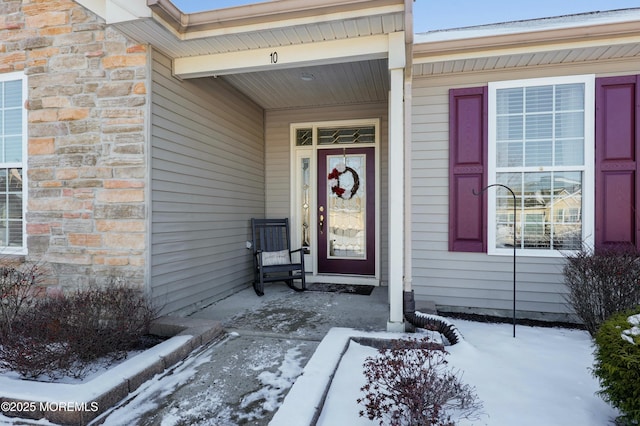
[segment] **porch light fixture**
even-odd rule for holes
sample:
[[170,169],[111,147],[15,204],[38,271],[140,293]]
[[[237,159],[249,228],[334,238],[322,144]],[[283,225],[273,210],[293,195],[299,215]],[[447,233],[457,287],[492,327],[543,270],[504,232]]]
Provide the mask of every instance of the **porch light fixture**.
[[315,80],[315,76],[313,74],[306,72],[304,72],[300,74],[300,79],[303,81],[307,82]]

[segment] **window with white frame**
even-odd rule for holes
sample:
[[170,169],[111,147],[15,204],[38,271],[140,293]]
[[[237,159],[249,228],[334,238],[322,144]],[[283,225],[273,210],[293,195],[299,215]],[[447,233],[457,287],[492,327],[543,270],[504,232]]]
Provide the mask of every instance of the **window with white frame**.
[[27,119],[24,104],[26,97],[26,79],[23,73],[0,74],[0,249],[3,253],[22,251],[25,246],[24,218],[26,185],[23,184],[24,178],[24,167],[27,132]]
[[556,255],[563,250],[578,250],[592,238],[593,231],[594,103],[594,75],[498,82],[489,84],[489,182],[506,186],[512,190],[513,194],[500,185],[490,192],[488,237],[489,251],[495,253],[512,253],[513,245],[523,254],[542,255]]

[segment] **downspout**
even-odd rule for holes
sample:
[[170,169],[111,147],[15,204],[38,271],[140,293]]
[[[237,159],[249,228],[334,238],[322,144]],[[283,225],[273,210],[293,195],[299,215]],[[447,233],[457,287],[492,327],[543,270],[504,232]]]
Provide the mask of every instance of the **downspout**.
[[404,239],[404,252],[403,301],[403,313],[405,320],[413,326],[439,332],[452,344],[456,344],[461,337],[456,328],[451,324],[441,319],[417,314],[415,310],[415,298],[412,286],[412,161],[412,95],[413,63],[413,45],[414,41],[413,30],[413,0],[405,0],[405,47],[406,59],[404,85]]
[[403,310],[406,319],[414,325],[410,318],[415,312],[415,301],[412,286],[412,91],[413,45],[414,41],[413,28],[413,0],[405,0],[405,48],[406,56],[404,98],[404,168],[405,183],[404,188],[405,193],[404,204],[404,266],[403,289]]

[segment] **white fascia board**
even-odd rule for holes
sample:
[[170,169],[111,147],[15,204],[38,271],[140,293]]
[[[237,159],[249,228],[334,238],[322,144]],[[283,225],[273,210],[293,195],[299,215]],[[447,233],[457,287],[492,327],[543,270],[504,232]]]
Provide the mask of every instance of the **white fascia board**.
[[148,18],[152,16],[152,11],[147,5],[146,0],[106,0],[105,20],[108,24],[112,24],[137,20],[143,18]]
[[262,31],[278,28],[285,28],[337,21],[341,21],[376,16],[390,15],[394,13],[404,12],[404,5],[392,5],[390,6],[362,9],[349,12],[340,12],[316,15],[297,18],[291,18],[279,21],[275,21],[266,19],[262,22],[253,24],[224,27],[217,29],[189,32],[180,35],[181,40],[190,40],[225,35]]
[[388,35],[377,35],[353,39],[348,39],[306,44],[267,48],[245,51],[177,58],[173,61],[174,75],[183,78],[193,78],[233,74],[243,72],[252,72],[291,68],[308,65],[320,65],[334,63],[387,58],[389,45]]

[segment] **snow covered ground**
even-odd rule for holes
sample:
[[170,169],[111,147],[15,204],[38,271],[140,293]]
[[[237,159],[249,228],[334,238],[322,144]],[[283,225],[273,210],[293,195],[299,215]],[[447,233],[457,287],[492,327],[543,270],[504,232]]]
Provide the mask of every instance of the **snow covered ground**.
[[[524,426],[564,426],[568,425],[599,426],[610,424],[617,415],[616,411],[595,394],[599,389],[597,381],[590,373],[593,364],[592,343],[587,331],[517,326],[516,338],[512,338],[512,326],[505,324],[490,324],[456,320],[455,324],[464,336],[464,342],[446,348],[450,353],[448,358],[450,367],[461,372],[463,382],[476,387],[476,393],[483,404],[483,414],[475,421],[461,421],[459,425]],[[365,382],[364,376],[359,371],[364,359],[377,353],[376,349],[351,342],[331,387],[318,425],[348,424],[353,426],[378,424],[358,415],[360,408],[355,402],[362,395],[360,388]]]
[[[225,400],[224,388],[208,387],[187,397],[179,396],[181,388],[205,380],[203,369],[216,358],[216,345],[191,356],[169,373],[157,376],[142,386],[123,404],[101,418],[105,425],[204,425],[267,424],[276,409],[280,408],[270,425],[301,425],[308,424],[336,365],[340,363],[319,420],[318,425],[368,425],[377,424],[357,415],[362,408],[356,401],[361,394],[360,388],[364,383],[362,364],[365,358],[376,353],[374,348],[351,343],[347,352],[342,355],[350,336],[367,336],[398,338],[397,334],[368,332],[342,328],[331,330],[317,348],[309,363],[299,352],[310,342],[294,341],[280,349],[277,365],[264,365],[266,347],[261,350],[252,343],[255,354],[255,379],[262,384],[259,390],[246,395],[244,400],[232,405]],[[518,326],[516,339],[512,338],[512,326],[507,324],[492,324],[455,320],[455,324],[463,335],[465,341],[449,347],[449,366],[461,372],[463,382],[475,387],[484,411],[478,420],[460,425],[523,426],[608,425],[618,413],[597,396],[598,384],[589,371],[593,363],[592,342],[586,331]],[[250,419],[233,411],[244,406],[252,406]],[[12,424],[13,420],[0,415],[0,424]],[[167,397],[179,403],[166,405]],[[237,381],[247,380],[237,375]]]

